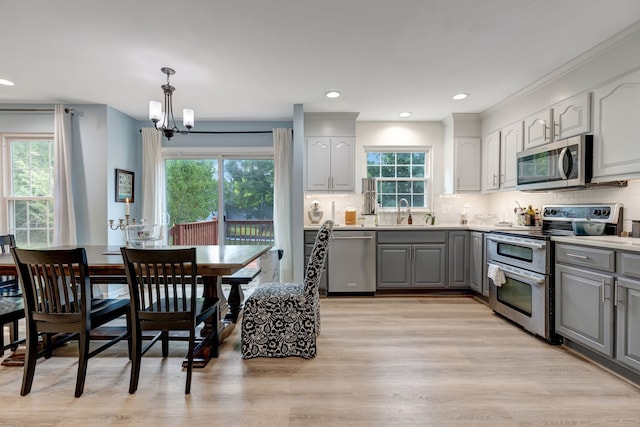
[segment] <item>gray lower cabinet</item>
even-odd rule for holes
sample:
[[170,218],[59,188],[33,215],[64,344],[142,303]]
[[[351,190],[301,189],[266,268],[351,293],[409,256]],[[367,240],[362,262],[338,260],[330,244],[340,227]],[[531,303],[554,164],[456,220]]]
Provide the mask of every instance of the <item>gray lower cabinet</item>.
[[448,263],[449,269],[448,284],[448,288],[465,289],[469,287],[470,272],[469,235],[469,231],[449,231],[448,236]]
[[483,280],[484,260],[483,262],[484,254],[484,233],[472,231],[470,234],[470,270],[469,285],[470,289],[477,293],[481,294],[483,291]]
[[[312,250],[316,235],[317,235],[317,231],[304,231],[304,267],[303,271],[306,271],[306,266]],[[328,269],[329,263],[327,259],[324,266],[319,285],[319,292],[321,296],[326,296],[328,291]]]
[[573,341],[609,357],[610,360],[640,373],[640,254],[578,245],[556,244],[556,332]]
[[[452,287],[468,287],[468,245],[464,237],[456,235],[453,239],[455,250],[449,247],[452,241],[448,239],[450,232],[442,230],[422,231],[378,231],[377,236],[378,241],[377,252],[377,289],[400,289],[404,288],[427,289],[449,289],[448,276],[452,275],[456,280],[456,284]],[[465,244],[467,249],[466,254],[462,254],[459,259],[455,257],[457,264],[453,267],[449,267],[447,263],[451,256],[463,252]],[[465,236],[469,233],[464,230]]]
[[613,307],[611,299],[613,283],[613,276],[609,274],[604,274],[578,267],[556,264],[555,296],[556,300],[556,332],[563,336],[608,356],[613,357],[613,338],[614,334]]
[[617,334],[616,339],[616,359],[621,363],[640,372],[640,254],[621,252],[618,256],[618,271],[621,275],[617,280],[614,295],[614,303],[616,307]]

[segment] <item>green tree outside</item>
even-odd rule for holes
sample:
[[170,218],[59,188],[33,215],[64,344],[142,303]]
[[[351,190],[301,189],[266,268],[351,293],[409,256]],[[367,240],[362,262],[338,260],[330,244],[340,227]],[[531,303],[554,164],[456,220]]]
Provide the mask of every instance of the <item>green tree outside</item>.
[[204,220],[217,210],[218,197],[217,160],[184,160],[166,160],[166,186],[167,208],[170,216],[170,220],[173,224]]

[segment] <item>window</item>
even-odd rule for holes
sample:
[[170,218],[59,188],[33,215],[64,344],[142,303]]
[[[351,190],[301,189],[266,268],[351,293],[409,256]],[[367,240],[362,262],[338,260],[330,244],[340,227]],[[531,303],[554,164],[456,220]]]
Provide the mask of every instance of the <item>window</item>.
[[242,244],[273,243],[273,203],[274,159],[260,156],[234,155],[225,156],[220,154],[200,157],[196,155],[191,158],[179,157],[170,154],[165,155],[166,201],[171,223],[177,226],[216,218],[220,224],[224,223],[224,230],[218,230],[218,242],[224,236],[226,243]]
[[54,189],[53,175],[54,151],[53,136],[35,136],[23,135],[21,136],[7,136],[3,138],[5,174],[4,179],[5,185],[4,189],[8,228],[8,232],[14,234],[17,246],[49,246],[53,243],[54,205],[53,193]]
[[429,206],[431,180],[430,179],[431,170],[430,165],[430,148],[421,149],[411,148],[403,149],[393,148],[371,147],[365,149],[367,158],[367,176],[377,178],[377,186],[378,202],[381,208],[393,208],[397,207],[400,199],[405,198],[413,208],[424,208]]

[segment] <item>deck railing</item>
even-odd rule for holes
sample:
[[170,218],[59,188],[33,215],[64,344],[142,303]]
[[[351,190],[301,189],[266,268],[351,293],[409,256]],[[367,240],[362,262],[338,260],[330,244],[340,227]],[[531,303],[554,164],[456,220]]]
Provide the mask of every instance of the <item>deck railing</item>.
[[226,220],[225,223],[225,241],[227,244],[250,245],[269,244],[274,245],[274,229],[272,220]]
[[[274,244],[274,229],[272,220],[227,220],[225,223],[225,243],[239,245]],[[218,244],[218,231],[219,223],[216,217],[212,220],[196,222],[175,224],[169,230],[169,245],[203,245]]]
[[187,223],[174,224],[169,230],[169,245],[214,245],[218,243],[218,220],[214,218],[213,220]]

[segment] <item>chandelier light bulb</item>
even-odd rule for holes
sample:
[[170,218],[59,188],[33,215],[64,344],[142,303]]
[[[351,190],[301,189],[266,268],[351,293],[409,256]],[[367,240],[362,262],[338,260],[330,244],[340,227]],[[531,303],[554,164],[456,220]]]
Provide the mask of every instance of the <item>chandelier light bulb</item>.
[[149,104],[149,119],[156,123],[162,119],[162,105],[160,102],[156,101],[150,101]]
[[188,129],[192,128],[194,124],[194,110],[192,109],[183,109],[183,125]]

